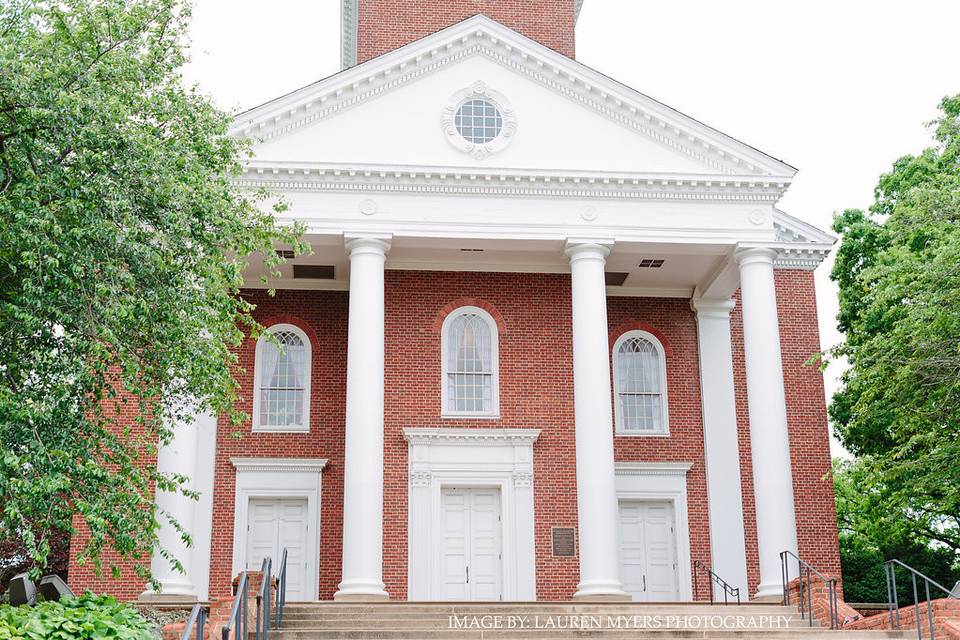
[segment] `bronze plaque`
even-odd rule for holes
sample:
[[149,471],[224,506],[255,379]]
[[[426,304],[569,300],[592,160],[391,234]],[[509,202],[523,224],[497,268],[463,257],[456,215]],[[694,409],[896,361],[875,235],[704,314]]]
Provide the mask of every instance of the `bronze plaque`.
[[573,528],[552,528],[552,535],[553,557],[571,557],[575,556],[575,532]]

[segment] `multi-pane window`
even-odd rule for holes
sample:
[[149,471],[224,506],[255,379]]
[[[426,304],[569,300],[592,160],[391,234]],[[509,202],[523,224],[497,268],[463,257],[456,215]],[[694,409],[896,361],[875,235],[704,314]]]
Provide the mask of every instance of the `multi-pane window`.
[[298,329],[289,325],[278,325],[270,329],[276,343],[264,337],[259,340],[257,351],[257,406],[255,410],[258,427],[262,429],[289,430],[308,430],[309,370],[310,347],[305,335]]
[[641,331],[631,331],[621,337],[614,346],[614,361],[616,405],[616,429],[618,433],[635,434],[664,434],[668,432],[667,421],[666,388],[664,353],[661,345],[653,336]]
[[498,412],[497,355],[497,339],[496,326],[489,314],[478,308],[464,307],[451,313],[444,324],[442,340],[443,346],[443,403],[443,413],[447,415],[494,415]]
[[484,144],[493,140],[499,135],[503,125],[502,115],[495,105],[482,99],[473,99],[461,104],[455,115],[455,125],[457,130],[463,138],[469,142],[477,144]]

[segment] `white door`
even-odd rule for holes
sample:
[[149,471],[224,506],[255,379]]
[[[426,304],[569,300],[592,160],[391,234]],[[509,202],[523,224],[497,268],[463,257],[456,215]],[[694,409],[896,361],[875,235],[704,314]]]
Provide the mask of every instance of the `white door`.
[[627,592],[631,594],[634,601],[676,601],[679,597],[679,584],[677,568],[675,522],[672,502],[620,501],[620,535],[621,579]]
[[271,557],[274,576],[279,572],[282,552],[285,547],[287,551],[286,600],[291,601],[313,600],[314,594],[314,581],[315,565],[306,555],[309,529],[307,518],[307,498],[250,498],[248,516],[246,570],[260,570],[264,557]]
[[441,540],[439,581],[440,585],[438,597],[442,600],[480,600],[487,601],[500,600],[502,596],[501,523],[500,491],[494,488],[443,488],[441,494]]

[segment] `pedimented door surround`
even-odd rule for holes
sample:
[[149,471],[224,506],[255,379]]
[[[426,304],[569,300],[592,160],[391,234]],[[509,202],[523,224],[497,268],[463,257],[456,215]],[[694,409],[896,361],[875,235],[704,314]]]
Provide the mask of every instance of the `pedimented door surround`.
[[500,493],[502,521],[502,599],[511,601],[536,599],[533,480],[533,445],[541,431],[535,429],[412,428],[406,428],[403,436],[409,444],[408,571],[408,600],[437,600],[441,598],[441,492],[444,487],[497,487]]

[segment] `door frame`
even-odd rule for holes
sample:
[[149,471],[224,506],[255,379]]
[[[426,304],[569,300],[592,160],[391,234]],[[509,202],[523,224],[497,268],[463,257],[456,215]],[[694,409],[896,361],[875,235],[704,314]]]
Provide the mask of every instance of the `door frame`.
[[670,502],[674,508],[675,552],[677,557],[678,601],[692,601],[692,587],[686,475],[692,466],[690,462],[615,462],[615,482],[618,505],[618,520],[619,518],[619,502],[626,501]]
[[[319,572],[321,481],[322,471],[328,459],[288,458],[241,458],[235,457],[230,459],[237,472],[234,499],[235,518],[234,523],[232,575],[236,576],[245,569],[247,553],[247,525],[251,498],[307,498],[306,524],[314,529],[306,538],[306,547],[304,551],[306,562],[304,589],[308,599],[319,600]],[[280,559],[276,558],[272,562],[279,563]]]
[[441,488],[446,487],[498,488],[501,494],[501,598],[506,601],[536,601],[536,570],[533,486],[533,445],[541,431],[533,429],[410,428],[403,430],[409,446],[408,539],[408,599],[423,601],[439,599],[439,537],[441,530]]

